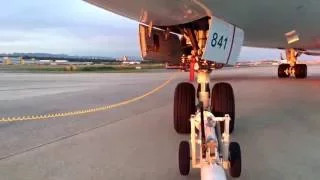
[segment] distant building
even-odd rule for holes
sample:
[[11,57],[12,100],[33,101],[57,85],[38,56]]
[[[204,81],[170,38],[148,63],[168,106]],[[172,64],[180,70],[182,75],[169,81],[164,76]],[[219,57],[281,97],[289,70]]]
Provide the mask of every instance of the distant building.
[[127,64],[132,65],[137,64],[141,64],[141,62],[139,61],[123,61],[122,64]]
[[135,64],[141,64],[141,62],[139,61],[129,60],[128,56],[123,56],[121,62],[122,60],[122,64],[134,65]]
[[65,60],[56,60],[55,63],[57,65],[62,65],[69,64],[69,61]]
[[124,62],[128,61],[128,57],[127,56],[123,56],[122,61]]
[[51,60],[39,60],[37,64],[48,65],[49,65],[54,62]]

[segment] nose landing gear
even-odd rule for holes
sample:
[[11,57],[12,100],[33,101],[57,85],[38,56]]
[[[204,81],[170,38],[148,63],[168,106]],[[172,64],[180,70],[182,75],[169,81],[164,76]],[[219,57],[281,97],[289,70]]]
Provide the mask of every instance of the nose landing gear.
[[[223,82],[215,84],[210,94],[210,78],[208,70],[198,70],[198,78],[197,76],[198,87],[196,92],[193,84],[184,82],[177,85],[175,92],[174,101],[174,128],[179,134],[190,134],[190,141],[182,141],[179,146],[179,171],[182,176],[187,176],[190,171],[190,167],[201,169],[201,179],[206,180],[218,179],[221,180],[226,180],[229,173],[231,177],[239,177],[241,174],[241,152],[240,145],[236,142],[231,142],[230,139],[231,134],[234,130],[235,120],[235,107],[233,90],[231,85]],[[196,106],[195,96],[198,98],[198,105]]]

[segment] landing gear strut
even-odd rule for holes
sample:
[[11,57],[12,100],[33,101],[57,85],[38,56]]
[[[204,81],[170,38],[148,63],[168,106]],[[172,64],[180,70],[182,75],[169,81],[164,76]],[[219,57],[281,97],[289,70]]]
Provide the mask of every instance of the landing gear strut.
[[297,78],[306,78],[307,76],[307,65],[305,64],[297,64],[297,59],[301,54],[302,53],[294,49],[286,49],[286,58],[288,62],[289,63],[281,64],[279,65],[278,70],[278,77],[281,78],[286,78],[291,76],[295,76]]

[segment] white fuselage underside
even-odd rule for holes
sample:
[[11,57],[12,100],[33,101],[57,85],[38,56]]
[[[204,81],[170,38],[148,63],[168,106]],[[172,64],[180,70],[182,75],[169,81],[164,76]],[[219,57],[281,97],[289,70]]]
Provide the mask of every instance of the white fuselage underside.
[[[255,47],[280,48],[292,47],[306,49],[320,49],[320,20],[318,20],[320,16],[320,0],[261,0],[244,0],[240,1],[228,0],[128,0],[85,0],[107,10],[134,20],[148,24],[152,21],[152,25],[159,25],[163,26],[172,25],[176,25],[186,23],[208,16],[215,16],[220,18],[243,29],[245,33],[244,45]],[[288,45],[284,34],[294,29],[299,35],[300,41]]]

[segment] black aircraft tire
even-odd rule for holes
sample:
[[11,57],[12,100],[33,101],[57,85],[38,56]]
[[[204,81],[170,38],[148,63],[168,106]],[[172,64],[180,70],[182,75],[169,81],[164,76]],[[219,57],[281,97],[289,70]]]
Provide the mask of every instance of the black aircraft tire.
[[240,177],[241,173],[241,152],[240,145],[236,142],[231,142],[229,145],[229,155],[230,167],[229,171],[231,176],[235,178]]
[[186,176],[189,174],[190,170],[190,147],[188,142],[186,141],[181,141],[179,147],[179,170],[181,175]]
[[281,78],[287,78],[291,75],[285,73],[285,71],[291,66],[288,64],[280,64],[278,67],[278,77]]
[[174,128],[178,134],[190,134],[191,129],[191,125],[189,120],[191,115],[191,114],[195,114],[196,109],[195,102],[195,89],[193,85],[185,82],[178,84],[175,90],[174,99]]
[[296,64],[294,68],[295,68],[295,77],[301,79],[306,78],[307,76],[307,65],[305,64]]
[[[214,115],[215,116],[220,117],[224,117],[228,113],[231,119],[229,126],[229,132],[232,133],[234,129],[235,123],[235,103],[233,90],[232,86],[228,83],[221,82],[214,85],[211,96],[211,111]],[[225,132],[224,131],[224,123],[220,123],[221,133]]]

